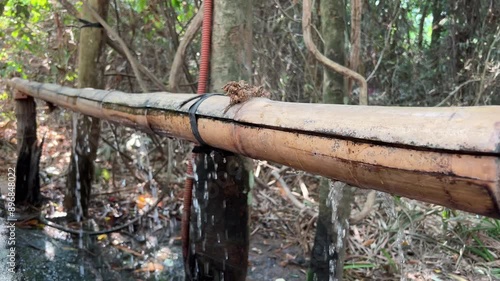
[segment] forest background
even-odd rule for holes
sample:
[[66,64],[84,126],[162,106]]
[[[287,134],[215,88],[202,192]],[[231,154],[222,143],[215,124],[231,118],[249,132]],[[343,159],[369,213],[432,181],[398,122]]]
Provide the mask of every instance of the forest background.
[[[455,0],[399,1],[367,0],[363,2],[359,71],[367,80],[370,105],[399,106],[464,106],[500,104],[500,50],[500,2],[492,0]],[[434,276],[453,279],[461,276],[474,280],[500,278],[500,222],[410,200],[379,194],[371,213],[359,224],[351,225],[345,275],[353,278],[371,276],[405,276],[416,279]],[[75,87],[76,79],[77,44],[81,23],[57,1],[25,0],[0,2],[0,74],[1,78],[20,77],[31,80]],[[321,103],[325,87],[323,68],[306,49],[302,34],[302,2],[294,0],[259,1],[253,1],[253,55],[251,84],[264,86],[276,101]],[[139,62],[166,84],[176,52],[189,24],[198,11],[202,1],[177,1],[113,0],[110,4],[108,21],[125,41]],[[255,161],[255,169],[261,171],[262,184],[255,188],[251,231],[265,229],[269,237],[278,237],[300,248],[301,252],[281,260],[283,266],[296,264],[299,256],[308,258],[314,235],[314,219],[293,206],[282,190],[288,188],[315,209],[318,201],[319,178],[314,176]],[[56,111],[51,117],[40,111],[39,132],[47,135],[46,149],[42,158],[44,192],[50,197],[63,196],[63,176],[69,155],[60,149],[70,140],[70,111]],[[352,49],[350,42],[350,2],[321,0],[341,8],[345,18],[343,28],[323,26],[321,3],[317,0],[313,6],[313,37],[319,49],[323,51],[325,43],[324,30],[331,28],[345,37],[339,64],[348,65],[348,55]],[[130,65],[124,57],[108,48],[106,55],[106,89],[115,89],[127,92],[141,92]],[[129,167],[116,168],[114,163],[122,161],[108,143],[99,148],[96,175],[96,192],[106,193],[110,187],[126,179],[125,172]],[[15,158],[15,117],[10,94],[4,85],[0,83],[0,142],[7,157]],[[195,93],[199,64],[200,39],[199,33],[188,47],[178,92]],[[103,140],[112,135],[132,158],[137,157],[136,131],[110,126],[102,132]],[[189,150],[183,142],[176,142],[177,163],[184,163]],[[350,93],[344,92],[345,103],[356,103],[359,90],[356,86]],[[273,179],[271,172],[275,168],[281,171],[288,187]],[[362,208],[365,193],[358,190],[353,212]],[[177,165],[175,171],[180,184],[184,169],[183,165]],[[151,146],[163,150],[162,141],[150,140]],[[160,167],[162,159],[159,155],[152,164]],[[140,202],[143,195],[135,193],[133,201]],[[72,5],[80,10],[82,3],[76,1]],[[172,199],[172,209],[181,204]],[[400,269],[402,260],[406,261],[405,270]],[[173,193],[178,192],[179,186],[173,186]],[[152,86],[150,91],[161,90]]]

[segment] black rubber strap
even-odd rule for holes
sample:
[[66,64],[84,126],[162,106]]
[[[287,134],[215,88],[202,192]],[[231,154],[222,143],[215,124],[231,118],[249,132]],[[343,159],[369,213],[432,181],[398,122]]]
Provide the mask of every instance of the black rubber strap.
[[189,108],[189,114],[191,129],[194,136],[200,145],[205,146],[209,146],[201,137],[200,133],[199,133],[197,121],[196,112],[201,103],[206,99],[212,96],[224,96],[221,94],[207,93],[209,94],[204,94],[198,95],[187,100],[182,102],[180,106],[181,107],[193,100],[197,100],[196,102],[192,104]]

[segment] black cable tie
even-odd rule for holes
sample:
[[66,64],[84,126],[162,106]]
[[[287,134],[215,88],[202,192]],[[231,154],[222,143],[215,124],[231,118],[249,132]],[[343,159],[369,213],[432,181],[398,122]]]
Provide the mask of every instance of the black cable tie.
[[191,128],[193,134],[195,138],[201,146],[205,146],[209,147],[209,145],[202,139],[200,134],[198,128],[196,113],[197,110],[200,104],[206,99],[212,96],[224,96],[221,94],[207,93],[209,94],[201,94],[183,101],[179,107],[183,106],[189,102],[197,99],[197,101],[190,106],[189,109],[189,116]]
[[79,21],[84,24],[83,25],[79,27],[82,28],[93,28],[91,27],[98,28],[103,28],[103,27],[99,22],[93,23],[83,19],[79,18],[78,17],[78,21]]

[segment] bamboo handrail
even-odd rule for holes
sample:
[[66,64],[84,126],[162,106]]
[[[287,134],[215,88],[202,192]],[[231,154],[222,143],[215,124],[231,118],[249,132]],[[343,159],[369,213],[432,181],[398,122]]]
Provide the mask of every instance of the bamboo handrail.
[[[487,216],[500,218],[500,106],[435,108],[358,106],[288,103],[259,98],[254,98],[242,104],[235,105],[223,113],[229,102],[229,97],[213,96],[204,101],[197,111],[199,132],[204,141],[212,146],[257,159],[265,159],[306,171],[342,181],[364,188],[369,188]],[[22,93],[51,102],[59,106],[100,118],[160,134],[196,142],[190,127],[187,111],[191,102],[179,109],[181,102],[195,95],[162,93],[130,94],[120,92],[89,89],[74,89],[52,84],[42,84],[15,78],[7,83]]]

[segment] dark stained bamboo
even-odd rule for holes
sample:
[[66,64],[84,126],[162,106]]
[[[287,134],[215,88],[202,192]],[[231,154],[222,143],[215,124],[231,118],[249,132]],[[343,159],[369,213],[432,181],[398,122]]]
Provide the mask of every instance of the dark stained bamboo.
[[15,170],[9,169],[9,177],[15,176],[15,202],[17,206],[26,205],[38,205],[41,199],[39,171],[39,164],[41,153],[41,145],[39,145],[37,140],[36,105],[33,97],[23,95],[17,91],[15,94],[15,108],[17,123],[17,150],[18,158]]
[[[229,97],[213,96],[204,101],[198,109],[198,129],[204,141],[214,147],[230,151],[253,158],[269,160],[309,172],[340,180],[359,187],[373,189],[500,219],[500,106],[435,108],[358,106],[288,103],[255,98],[245,103],[233,106],[223,115],[224,110],[229,102]],[[42,84],[14,78],[8,82],[11,86],[24,93],[85,114],[164,135],[180,138],[196,142],[191,129],[187,112],[191,102],[179,109],[181,102],[195,95],[162,93],[135,94],[89,89],[74,89],[52,84]]]

